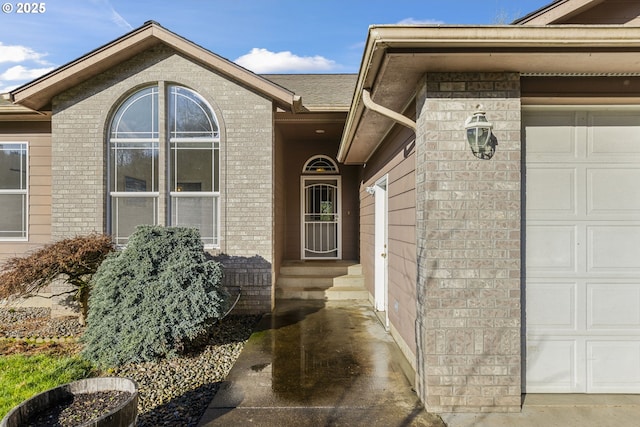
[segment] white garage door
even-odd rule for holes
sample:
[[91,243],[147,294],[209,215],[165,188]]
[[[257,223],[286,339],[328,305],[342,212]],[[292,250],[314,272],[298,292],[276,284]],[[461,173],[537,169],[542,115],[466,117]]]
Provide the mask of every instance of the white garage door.
[[525,391],[531,393],[640,393],[640,111],[620,110],[599,110],[570,111],[557,109],[553,111],[526,111],[523,116],[526,159],[525,171],[526,277],[525,285],[526,369]]

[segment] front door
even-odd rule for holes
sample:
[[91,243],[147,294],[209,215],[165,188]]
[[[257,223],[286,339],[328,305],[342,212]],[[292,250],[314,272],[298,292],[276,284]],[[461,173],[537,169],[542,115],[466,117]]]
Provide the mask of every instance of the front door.
[[302,259],[340,259],[341,255],[340,186],[340,177],[302,177],[302,189],[301,200],[303,204],[302,209],[302,228],[301,232],[302,238]]

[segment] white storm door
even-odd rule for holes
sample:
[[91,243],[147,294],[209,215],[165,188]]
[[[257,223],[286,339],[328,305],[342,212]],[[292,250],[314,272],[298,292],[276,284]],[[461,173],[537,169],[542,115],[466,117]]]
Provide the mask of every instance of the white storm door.
[[388,326],[388,250],[387,246],[388,211],[387,184],[386,177],[376,182],[374,195],[375,199],[375,226],[374,235],[375,255],[374,266],[375,282],[374,286],[375,296],[374,295],[375,310],[381,312],[385,312],[385,326]]
[[302,192],[301,197],[302,205],[302,259],[341,259],[341,221],[340,214],[341,204],[340,177],[302,177]]
[[526,154],[526,282],[525,286],[526,364],[525,392],[533,393],[640,393],[640,184],[640,111],[613,108],[602,110],[585,108],[579,112],[563,109],[526,111],[523,117]]

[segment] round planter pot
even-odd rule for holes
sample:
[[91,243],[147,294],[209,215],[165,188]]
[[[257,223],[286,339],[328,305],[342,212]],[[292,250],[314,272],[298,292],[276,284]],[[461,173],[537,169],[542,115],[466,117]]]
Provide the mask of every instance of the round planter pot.
[[19,427],[26,426],[30,418],[56,406],[74,395],[80,394],[113,391],[120,391],[129,392],[130,396],[118,406],[102,416],[79,425],[78,427],[122,427],[135,426],[137,418],[138,389],[135,382],[127,378],[109,377],[96,377],[77,381],[54,388],[38,394],[16,406],[0,421],[0,427]]

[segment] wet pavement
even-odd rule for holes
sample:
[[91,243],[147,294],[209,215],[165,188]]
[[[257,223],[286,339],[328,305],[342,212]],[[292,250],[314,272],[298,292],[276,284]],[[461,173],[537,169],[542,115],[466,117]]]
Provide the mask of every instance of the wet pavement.
[[402,356],[388,333],[386,333],[367,302],[309,301],[280,301],[274,313],[265,317],[247,343],[225,382],[201,419],[200,426],[355,426],[413,426],[440,427],[444,425],[440,418],[425,411],[401,369]]

